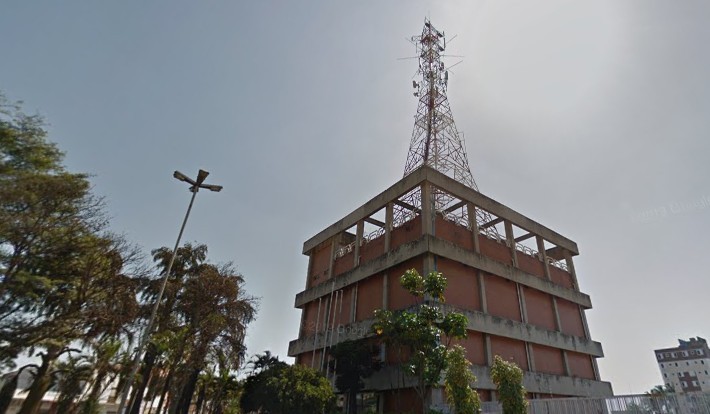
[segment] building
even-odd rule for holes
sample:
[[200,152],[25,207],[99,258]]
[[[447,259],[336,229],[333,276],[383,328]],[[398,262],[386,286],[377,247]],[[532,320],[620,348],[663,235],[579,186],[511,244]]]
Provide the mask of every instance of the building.
[[[34,367],[6,373],[0,379],[0,387],[9,381],[16,380],[16,389],[13,395],[13,399],[7,409],[6,414],[15,414],[19,412],[32,384],[34,375]],[[118,403],[116,400],[118,379],[114,378],[106,387],[100,395],[96,413],[99,414],[116,414]],[[53,413],[57,412],[59,400],[59,392],[55,383],[43,396],[39,409],[39,414]]]
[[[610,383],[601,381],[596,359],[603,356],[601,343],[592,341],[585,314],[591,306],[590,297],[580,291],[573,258],[580,253],[576,243],[505,205],[480,193],[471,175],[463,145],[455,126],[446,96],[448,76],[440,54],[444,49],[443,35],[426,20],[422,34],[413,38],[420,61],[421,83],[413,82],[419,105],[404,178],[305,242],[302,251],[309,259],[305,289],[296,295],[295,306],[302,310],[299,337],[289,344],[289,356],[296,357],[296,363],[318,368],[329,375],[328,349],[339,342],[372,336],[373,312],[377,309],[404,309],[414,305],[413,299],[399,284],[399,278],[407,269],[414,268],[423,274],[439,270],[448,280],[444,309],[462,312],[468,317],[468,338],[461,341],[473,366],[479,392],[484,400],[496,399],[488,370],[495,354],[513,360],[525,371],[524,384],[532,398],[572,396],[610,396],[612,391]],[[416,398],[410,384],[399,375],[392,349],[383,349],[382,356],[386,366],[367,381],[365,397],[381,412],[417,410]]]
[[665,386],[672,386],[678,392],[688,392],[697,391],[710,392],[710,351],[706,339],[698,337],[687,340],[678,339],[679,347],[659,349],[654,351]]

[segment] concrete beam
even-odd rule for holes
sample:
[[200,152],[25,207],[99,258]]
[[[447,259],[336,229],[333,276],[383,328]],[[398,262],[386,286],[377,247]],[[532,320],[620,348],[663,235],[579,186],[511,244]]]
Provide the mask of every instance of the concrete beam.
[[508,220],[517,226],[527,231],[541,236],[546,240],[552,243],[570,251],[574,255],[578,255],[579,251],[575,242],[498,202],[470,188],[448,176],[424,165],[421,169],[426,172],[425,178],[437,187],[445,191],[462,200],[470,201],[478,207],[488,211],[497,217]]
[[[556,284],[551,281],[541,278],[485,256],[462,248],[450,242],[429,236],[422,236],[420,239],[404,244],[385,254],[361,264],[354,269],[335,277],[334,284],[336,290],[341,289],[351,284],[383,271],[398,264],[428,252],[507,279],[523,285],[575,303],[586,309],[591,307],[591,301],[588,295]],[[296,294],[295,307],[299,308],[311,301],[331,293],[331,279],[320,284]]]
[[523,285],[567,300],[580,305],[585,308],[592,308],[591,301],[588,295],[556,284],[550,281],[523,271],[508,264],[496,261],[488,257],[462,248],[450,242],[432,237],[429,241],[429,251],[439,256],[444,257],[504,278]]
[[535,234],[531,233],[527,233],[527,234],[520,236],[514,239],[515,242],[518,243],[520,242],[536,236]]
[[[427,181],[463,201],[468,201],[498,217],[509,221],[522,229],[540,236],[546,240],[569,251],[573,256],[579,254],[578,248],[575,242],[498,202],[427,166],[422,166],[344,217],[306,241],[303,247],[303,254],[307,254],[311,250],[335,235],[352,227],[360,220],[372,215],[385,206],[389,201],[400,205],[406,204],[397,199],[422,183]],[[408,208],[417,210],[415,206],[407,205]]]
[[[539,327],[490,315],[482,312],[465,310],[449,305],[440,305],[448,312],[456,311],[464,314],[468,320],[467,328],[472,331],[509,338],[536,344],[589,355],[595,357],[604,357],[603,351],[600,343],[583,338],[569,335],[554,331],[549,331]],[[338,341],[334,340],[333,345],[341,341],[359,339],[373,336],[371,329],[374,319],[370,318],[365,320],[345,325],[337,325],[335,334]],[[325,336],[322,332],[292,341],[289,345],[288,356],[294,356],[306,352],[312,351],[314,346],[318,349],[324,345]]]
[[365,219],[364,217],[364,221],[377,226],[383,228],[385,227],[385,223],[383,222],[370,217],[366,217]]
[[[523,384],[527,391],[533,393],[562,395],[582,397],[609,397],[613,395],[611,384],[607,382],[541,373],[524,371]],[[388,366],[378,371],[365,381],[365,390],[382,391],[397,388],[411,387],[415,385],[415,378],[403,375],[398,366]],[[477,378],[473,386],[480,390],[495,390],[496,388],[491,379],[489,367],[474,365],[470,369]]]
[[418,169],[408,175],[355,210],[343,218],[320,232],[305,242],[303,248],[303,254],[306,254],[314,248],[335,235],[355,225],[358,221],[370,216],[385,206],[388,202],[393,201],[406,193],[423,182],[426,176],[426,170]]
[[479,227],[483,229],[494,226],[499,223],[503,222],[504,219],[499,217],[486,223],[480,225]]
[[[422,236],[420,239],[404,244],[385,254],[361,264],[354,269],[335,277],[334,282],[334,289],[341,289],[351,284],[383,271],[398,264],[428,252],[507,279],[523,285],[564,299],[577,304],[585,308],[591,308],[591,301],[588,295],[556,284],[550,281],[525,272],[510,265],[496,261],[485,256],[464,249],[450,242],[429,236]],[[311,301],[331,293],[331,279],[320,284],[296,294],[295,307],[299,308]]]

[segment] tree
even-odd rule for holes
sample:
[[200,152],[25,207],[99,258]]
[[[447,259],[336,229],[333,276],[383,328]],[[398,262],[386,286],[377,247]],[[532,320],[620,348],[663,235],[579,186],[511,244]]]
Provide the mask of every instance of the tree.
[[452,408],[454,414],[469,414],[478,413],[481,405],[479,395],[471,386],[477,379],[470,370],[471,363],[465,358],[465,349],[459,345],[455,345],[449,352],[447,358],[448,367],[446,371],[445,380],[445,388],[448,401]]
[[62,164],[63,155],[54,144],[48,142],[41,117],[24,115],[17,105],[11,105],[0,95],[0,365],[11,366],[20,353],[26,351],[42,359],[20,413],[31,414],[38,410],[42,397],[52,382],[51,376],[59,357],[70,350],[69,345],[76,341],[120,334],[136,315],[135,284],[127,271],[134,262],[135,252],[122,239],[107,232],[107,224],[101,200],[91,195],[87,175],[67,173]]
[[291,366],[277,360],[271,363],[268,367],[250,376],[245,380],[243,392],[241,398],[241,407],[244,413],[256,412],[264,414],[301,414],[328,413],[335,408],[335,394],[328,380],[316,370],[300,365]]
[[[161,394],[158,406],[162,408],[165,397],[169,392],[169,413],[187,413],[197,390],[201,373],[210,365],[220,365],[220,375],[226,375],[238,369],[243,361],[245,352],[244,339],[247,325],[256,317],[257,300],[244,291],[244,279],[230,263],[218,265],[207,262],[208,247],[202,244],[194,245],[187,243],[177,250],[175,262],[168,280],[156,322],[156,331],[149,343],[140,373],[140,378],[130,405],[132,413],[139,413],[145,390],[151,381],[151,376],[157,362],[166,374],[163,378],[154,380],[149,394]],[[143,286],[144,317],[148,317],[157,297],[162,278],[144,278]],[[173,252],[169,248],[163,247],[152,252],[160,274],[164,275]],[[159,392],[156,387],[159,383],[163,386]]]
[[346,393],[348,406],[347,413],[352,414],[357,414],[357,393],[363,389],[364,385],[363,379],[371,376],[374,372],[380,368],[380,363],[377,349],[370,343],[365,340],[360,340],[356,341],[345,341],[338,344],[331,348],[330,355],[333,359],[330,364],[336,376],[335,385],[338,390]]
[[[444,301],[444,291],[448,282],[442,273],[434,271],[423,277],[414,269],[409,269],[400,278],[400,284],[417,299],[417,303],[413,309],[395,311],[383,310],[376,310],[373,330],[386,344],[405,351],[409,356],[408,361],[402,361],[401,368],[405,374],[415,379],[415,389],[422,403],[423,412],[427,411],[429,404],[429,389],[440,384],[441,376],[447,365],[448,348],[452,339],[464,339],[467,334],[467,320],[464,315],[456,312],[449,312],[445,314],[439,304]],[[442,343],[444,336],[446,342]]]
[[503,410],[503,414],[525,414],[527,411],[527,402],[525,398],[526,391],[522,384],[523,376],[523,372],[514,362],[503,360],[500,356],[496,355],[491,370],[491,378],[496,386],[498,393],[498,398],[501,403]]

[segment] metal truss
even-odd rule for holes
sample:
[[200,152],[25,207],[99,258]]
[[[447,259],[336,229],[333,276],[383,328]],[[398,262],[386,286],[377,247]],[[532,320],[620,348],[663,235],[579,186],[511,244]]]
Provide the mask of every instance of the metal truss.
[[[479,191],[470,170],[463,141],[456,127],[446,93],[448,84],[448,71],[442,60],[446,44],[444,33],[436,30],[429,20],[425,20],[421,35],[414,36],[410,39],[415,46],[419,64],[417,73],[422,77],[419,82],[413,80],[414,96],[418,98],[418,104],[410,146],[403,176],[406,176],[421,166],[426,165],[445,174],[477,191]],[[448,218],[463,224],[468,220],[466,207],[454,208],[459,200],[446,193],[434,188],[432,194],[434,201],[434,209]],[[394,224],[398,227],[421,208],[421,193],[417,190],[404,195],[401,200],[403,205],[411,205],[414,209],[401,206],[395,210]],[[483,210],[477,209],[476,220],[480,225],[492,221],[490,214]]]

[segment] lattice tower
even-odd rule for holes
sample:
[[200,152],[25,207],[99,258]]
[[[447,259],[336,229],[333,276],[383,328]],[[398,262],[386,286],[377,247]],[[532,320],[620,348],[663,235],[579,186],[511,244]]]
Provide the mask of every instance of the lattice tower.
[[[444,33],[436,30],[429,20],[425,20],[421,35],[414,36],[410,39],[415,46],[419,65],[417,73],[422,79],[418,82],[413,80],[414,96],[418,98],[418,106],[408,155],[403,176],[406,176],[423,165],[427,165],[478,191],[477,186],[470,171],[464,144],[456,127],[446,93],[448,84],[449,73],[442,59],[446,44]],[[438,190],[433,189],[434,208],[448,217],[464,224],[467,220],[465,207],[452,211],[451,207],[456,201],[453,197]],[[421,208],[421,201],[419,191],[415,190],[404,196],[401,201],[417,209]],[[395,225],[400,224],[412,216],[412,210],[400,208],[395,216]],[[489,214],[477,208],[477,221],[482,224],[492,220]]]

